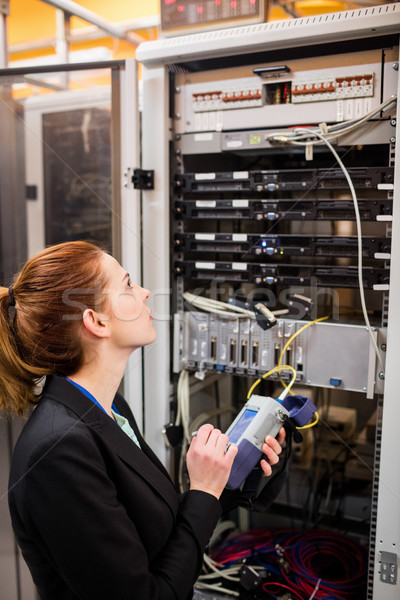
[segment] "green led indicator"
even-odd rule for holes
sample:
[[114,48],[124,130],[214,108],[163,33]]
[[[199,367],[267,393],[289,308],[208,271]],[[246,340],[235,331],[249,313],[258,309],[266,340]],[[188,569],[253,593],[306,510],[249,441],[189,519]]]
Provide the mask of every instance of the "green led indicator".
[[249,141],[250,145],[253,145],[260,144],[262,140],[260,135],[255,134],[251,134],[249,137]]

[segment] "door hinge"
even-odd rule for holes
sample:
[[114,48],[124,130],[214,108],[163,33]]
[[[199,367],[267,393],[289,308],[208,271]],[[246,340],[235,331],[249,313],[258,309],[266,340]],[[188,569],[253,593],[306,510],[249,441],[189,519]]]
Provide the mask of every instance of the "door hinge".
[[140,190],[147,190],[154,189],[154,170],[145,170],[136,168],[133,172],[132,178],[133,188]]

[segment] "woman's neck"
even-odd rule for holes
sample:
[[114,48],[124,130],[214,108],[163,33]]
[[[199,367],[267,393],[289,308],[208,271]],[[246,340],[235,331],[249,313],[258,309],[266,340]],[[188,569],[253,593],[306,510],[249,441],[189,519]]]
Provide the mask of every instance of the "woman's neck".
[[110,361],[103,360],[100,357],[87,363],[74,373],[70,375],[70,379],[85,388],[91,394],[104,409],[109,416],[112,416],[111,410],[112,404],[121,382],[126,366],[127,361],[122,360],[115,364],[110,363]]

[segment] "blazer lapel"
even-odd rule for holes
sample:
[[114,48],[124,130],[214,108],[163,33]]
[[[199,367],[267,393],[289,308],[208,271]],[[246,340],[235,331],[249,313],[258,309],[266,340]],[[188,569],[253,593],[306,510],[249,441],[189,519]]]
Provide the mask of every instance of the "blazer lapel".
[[143,451],[150,459],[163,473],[169,480],[170,478],[169,474],[164,466],[142,436],[132,413],[129,406],[126,401],[117,393],[114,402],[117,409],[121,409],[121,413],[128,419],[130,424],[136,435],[139,440],[141,447]]
[[50,397],[66,406],[76,414],[78,418],[97,431],[109,444],[118,456],[134,470],[142,476],[165,500],[175,515],[178,505],[177,493],[167,472],[154,453],[146,443],[140,433],[135,422],[131,423],[142,447],[140,449],[113,420],[72,384],[61,377],[51,375],[46,383],[44,395]]

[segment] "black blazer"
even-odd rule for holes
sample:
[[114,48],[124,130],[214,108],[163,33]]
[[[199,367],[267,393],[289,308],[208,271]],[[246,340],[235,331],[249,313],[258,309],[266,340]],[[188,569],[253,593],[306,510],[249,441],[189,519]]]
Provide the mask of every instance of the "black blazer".
[[201,567],[203,554],[221,511],[219,502],[210,494],[191,490],[179,498],[166,470],[142,438],[126,402],[118,394],[115,403],[120,413],[127,417],[141,444],[140,450],[115,422],[74,386],[62,377],[48,377],[43,397],[28,421],[17,443],[12,462],[9,486],[9,503],[14,531],[42,600],[186,600],[192,597],[192,588]]

